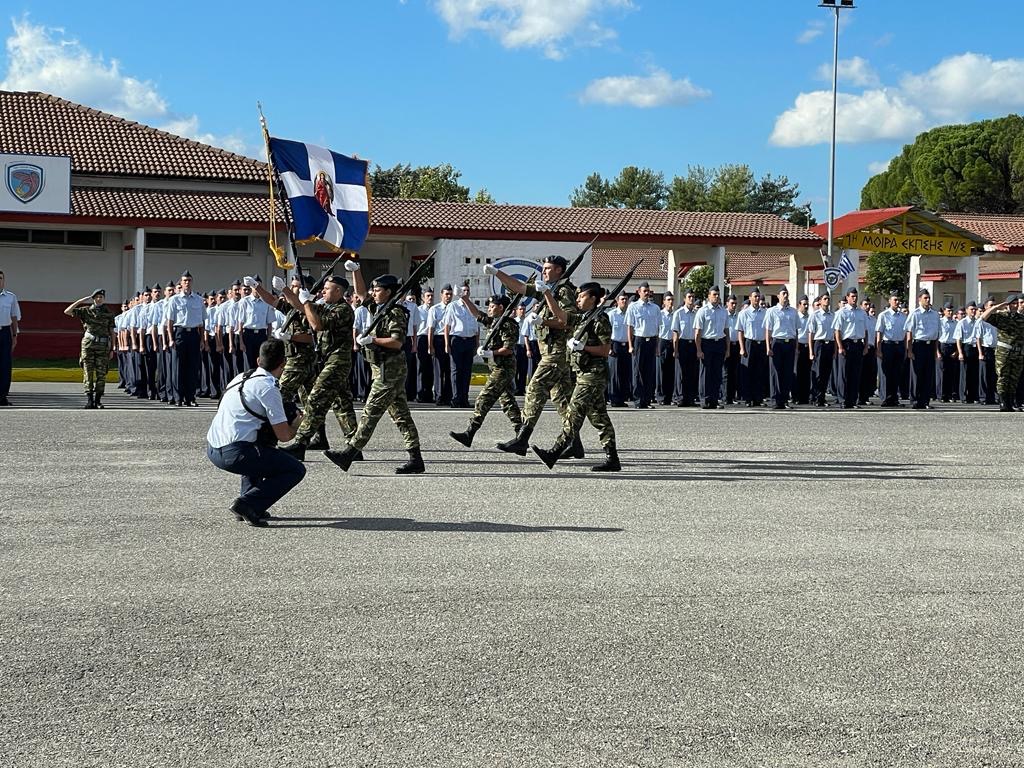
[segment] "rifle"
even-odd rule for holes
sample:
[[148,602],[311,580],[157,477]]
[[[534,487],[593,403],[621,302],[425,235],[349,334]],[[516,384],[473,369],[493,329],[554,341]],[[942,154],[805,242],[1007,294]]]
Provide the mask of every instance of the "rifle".
[[[518,293],[513,296],[508,306],[497,320],[492,326],[482,345],[482,349],[489,349],[492,342],[499,332],[502,326],[512,315],[516,310],[524,298],[525,293]],[[537,273],[533,273],[527,281],[527,285],[535,283]]]
[[552,288],[552,291],[559,286],[567,282],[577,268],[578,268],[587,252],[593,247],[600,235],[595,235],[593,239],[587,244],[572,263],[567,267],[565,271]]
[[606,294],[605,298],[583,316],[572,337],[581,341],[593,320],[605,309],[605,304],[610,296],[613,302],[615,296],[622,290],[629,281],[643,260],[642,258],[637,260],[634,264],[614,289],[610,293]]
[[370,336],[383,319],[398,302],[403,300],[409,289],[419,284],[421,275],[425,272],[426,268],[432,261],[436,253],[436,248],[410,275],[407,281],[394,291],[388,301],[378,307],[371,322],[361,334]]
[[[323,287],[328,279],[333,273],[338,263],[348,254],[342,251],[328,269],[314,285],[309,292],[315,296]],[[302,310],[293,307],[288,313],[280,326],[281,330],[287,330]],[[300,271],[299,273],[301,282],[305,282]]]

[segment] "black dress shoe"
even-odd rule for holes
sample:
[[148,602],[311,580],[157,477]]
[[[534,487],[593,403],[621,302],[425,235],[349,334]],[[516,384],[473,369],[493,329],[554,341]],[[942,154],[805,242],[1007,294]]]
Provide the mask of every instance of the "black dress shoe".
[[11,405],[7,397],[3,397],[1,398],[0,399],[0,407],[6,407]]
[[268,513],[257,510],[239,498],[234,501],[230,508],[235,515],[237,520],[244,521],[249,525],[255,527],[267,527],[266,518]]

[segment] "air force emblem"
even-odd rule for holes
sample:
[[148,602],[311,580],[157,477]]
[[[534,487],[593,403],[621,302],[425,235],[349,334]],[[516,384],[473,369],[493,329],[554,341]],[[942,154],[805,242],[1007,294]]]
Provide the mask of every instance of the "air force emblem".
[[6,186],[10,193],[21,202],[26,204],[37,198],[44,188],[44,171],[42,167],[26,163],[12,163],[7,166],[5,176]]

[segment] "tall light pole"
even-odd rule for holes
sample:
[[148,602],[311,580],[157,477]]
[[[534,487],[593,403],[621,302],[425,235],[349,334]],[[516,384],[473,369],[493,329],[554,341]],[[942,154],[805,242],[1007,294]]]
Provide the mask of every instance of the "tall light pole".
[[829,210],[827,234],[827,244],[828,266],[836,266],[833,256],[833,236],[835,213],[835,165],[836,145],[838,54],[840,15],[841,9],[854,9],[854,0],[839,0],[838,5],[836,0],[821,0],[819,7],[832,9],[834,16],[834,44],[832,90],[832,116],[829,177]]

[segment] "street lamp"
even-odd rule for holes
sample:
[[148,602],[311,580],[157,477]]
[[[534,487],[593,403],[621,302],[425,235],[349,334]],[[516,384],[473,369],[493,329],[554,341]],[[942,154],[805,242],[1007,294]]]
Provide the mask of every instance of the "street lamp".
[[832,90],[832,121],[830,155],[829,184],[829,213],[827,235],[827,249],[829,266],[835,266],[833,255],[834,206],[835,190],[835,160],[837,109],[838,49],[840,17],[840,11],[844,9],[851,9],[855,8],[853,0],[839,0],[838,5],[836,0],[821,0],[819,7],[832,9],[835,17],[834,30],[834,44]]

